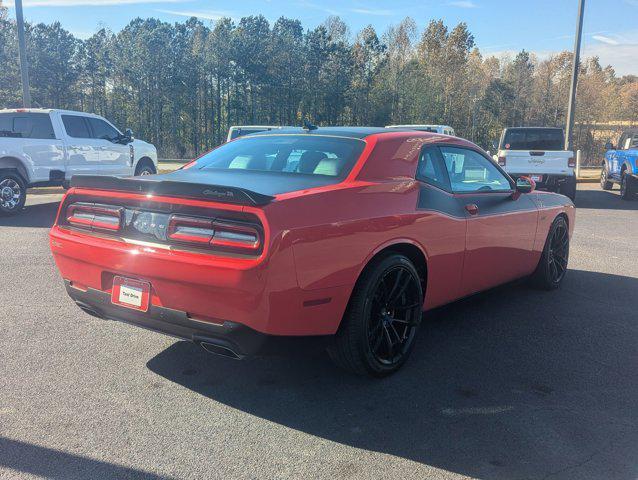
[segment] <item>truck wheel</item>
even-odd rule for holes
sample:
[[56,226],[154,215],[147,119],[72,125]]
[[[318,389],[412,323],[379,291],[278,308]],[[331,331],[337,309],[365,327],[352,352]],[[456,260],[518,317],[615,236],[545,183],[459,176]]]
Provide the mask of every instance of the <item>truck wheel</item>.
[[566,273],[569,254],[569,231],[567,223],[563,216],[559,216],[554,221],[549,231],[539,263],[535,271],[530,278],[532,285],[537,288],[545,290],[552,290],[559,287]]
[[600,182],[602,190],[612,190],[613,188],[613,182],[609,181],[608,178],[608,174],[605,166],[603,165],[601,172]]
[[152,175],[156,173],[156,172],[152,164],[149,164],[145,162],[139,164],[138,165],[135,172],[135,176],[139,176]]
[[620,195],[623,200],[631,200],[634,198],[634,194],[636,189],[636,183],[633,177],[625,172],[621,178],[621,184]]
[[26,199],[26,185],[21,176],[11,172],[0,172],[0,215],[4,216],[15,215],[23,209]]
[[412,262],[405,256],[398,254],[389,254],[373,261],[364,271],[354,289],[341,325],[328,349],[329,356],[337,366],[356,374],[382,377],[395,372],[405,363],[414,345],[416,332],[421,318],[423,302],[423,293],[419,276]]
[[576,193],[576,186],[577,184],[575,175],[567,179],[559,188],[559,193],[563,194],[569,198],[573,201],[575,201]]

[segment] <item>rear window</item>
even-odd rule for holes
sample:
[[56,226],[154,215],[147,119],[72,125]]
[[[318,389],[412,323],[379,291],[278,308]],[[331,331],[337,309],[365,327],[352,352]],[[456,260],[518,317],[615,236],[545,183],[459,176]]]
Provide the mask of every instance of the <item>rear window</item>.
[[507,129],[501,142],[500,148],[507,150],[564,150],[564,134],[562,129],[534,128],[526,128],[524,129]]
[[0,116],[0,136],[7,137],[37,139],[55,139],[55,135],[49,115],[44,113],[2,113]]
[[315,176],[343,178],[349,173],[365,146],[365,142],[357,139],[307,135],[276,135],[252,136],[222,145],[199,159],[193,167],[203,170],[225,170],[253,172],[268,172],[287,176]]

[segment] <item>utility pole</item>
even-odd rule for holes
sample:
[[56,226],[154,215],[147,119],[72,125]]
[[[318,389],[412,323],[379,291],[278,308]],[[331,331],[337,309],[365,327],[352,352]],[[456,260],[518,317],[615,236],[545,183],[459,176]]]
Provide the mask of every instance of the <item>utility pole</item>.
[[22,4],[22,0],[15,0],[15,5],[18,35],[19,51],[21,75],[23,98],[23,106],[26,108],[31,108],[31,103],[28,68],[28,61],[26,51],[26,47],[23,12]]
[[576,93],[579,69],[580,65],[580,53],[583,23],[585,0],[579,0],[577,26],[574,48],[572,76],[570,90],[570,97],[567,116],[566,141],[565,150],[573,150],[573,134],[576,103]]

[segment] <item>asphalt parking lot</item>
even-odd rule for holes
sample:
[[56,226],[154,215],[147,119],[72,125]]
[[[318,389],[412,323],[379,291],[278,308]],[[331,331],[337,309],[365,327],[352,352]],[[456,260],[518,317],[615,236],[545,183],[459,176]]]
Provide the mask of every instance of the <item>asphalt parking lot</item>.
[[567,277],[561,289],[550,293],[531,290],[524,284],[509,285],[438,310],[428,315],[411,360],[397,375],[380,381],[354,377],[335,369],[326,357],[258,358],[239,362],[210,355],[194,345],[123,324],[95,319],[80,311],[67,296],[50,255],[46,236],[60,197],[56,195],[33,195],[21,217],[0,220],[0,478],[331,478],[340,478],[635,479],[638,475],[638,201],[626,202],[595,184],[579,185],[577,220]]

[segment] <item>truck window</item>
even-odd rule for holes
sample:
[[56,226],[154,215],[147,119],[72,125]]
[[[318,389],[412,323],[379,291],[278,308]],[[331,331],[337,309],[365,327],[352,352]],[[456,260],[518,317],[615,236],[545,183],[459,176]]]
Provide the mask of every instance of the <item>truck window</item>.
[[89,130],[88,125],[84,117],[75,115],[62,115],[62,120],[66,131],[68,136],[75,138],[92,138]]
[[500,148],[507,150],[563,150],[564,146],[564,134],[562,129],[546,128],[512,128],[506,130]]
[[116,129],[106,122],[100,119],[96,118],[88,117],[87,119],[90,125],[92,132],[92,138],[105,140],[112,141],[118,138],[121,134]]
[[55,135],[49,115],[44,113],[2,113],[0,116],[0,136],[20,138],[41,139],[55,139]]

